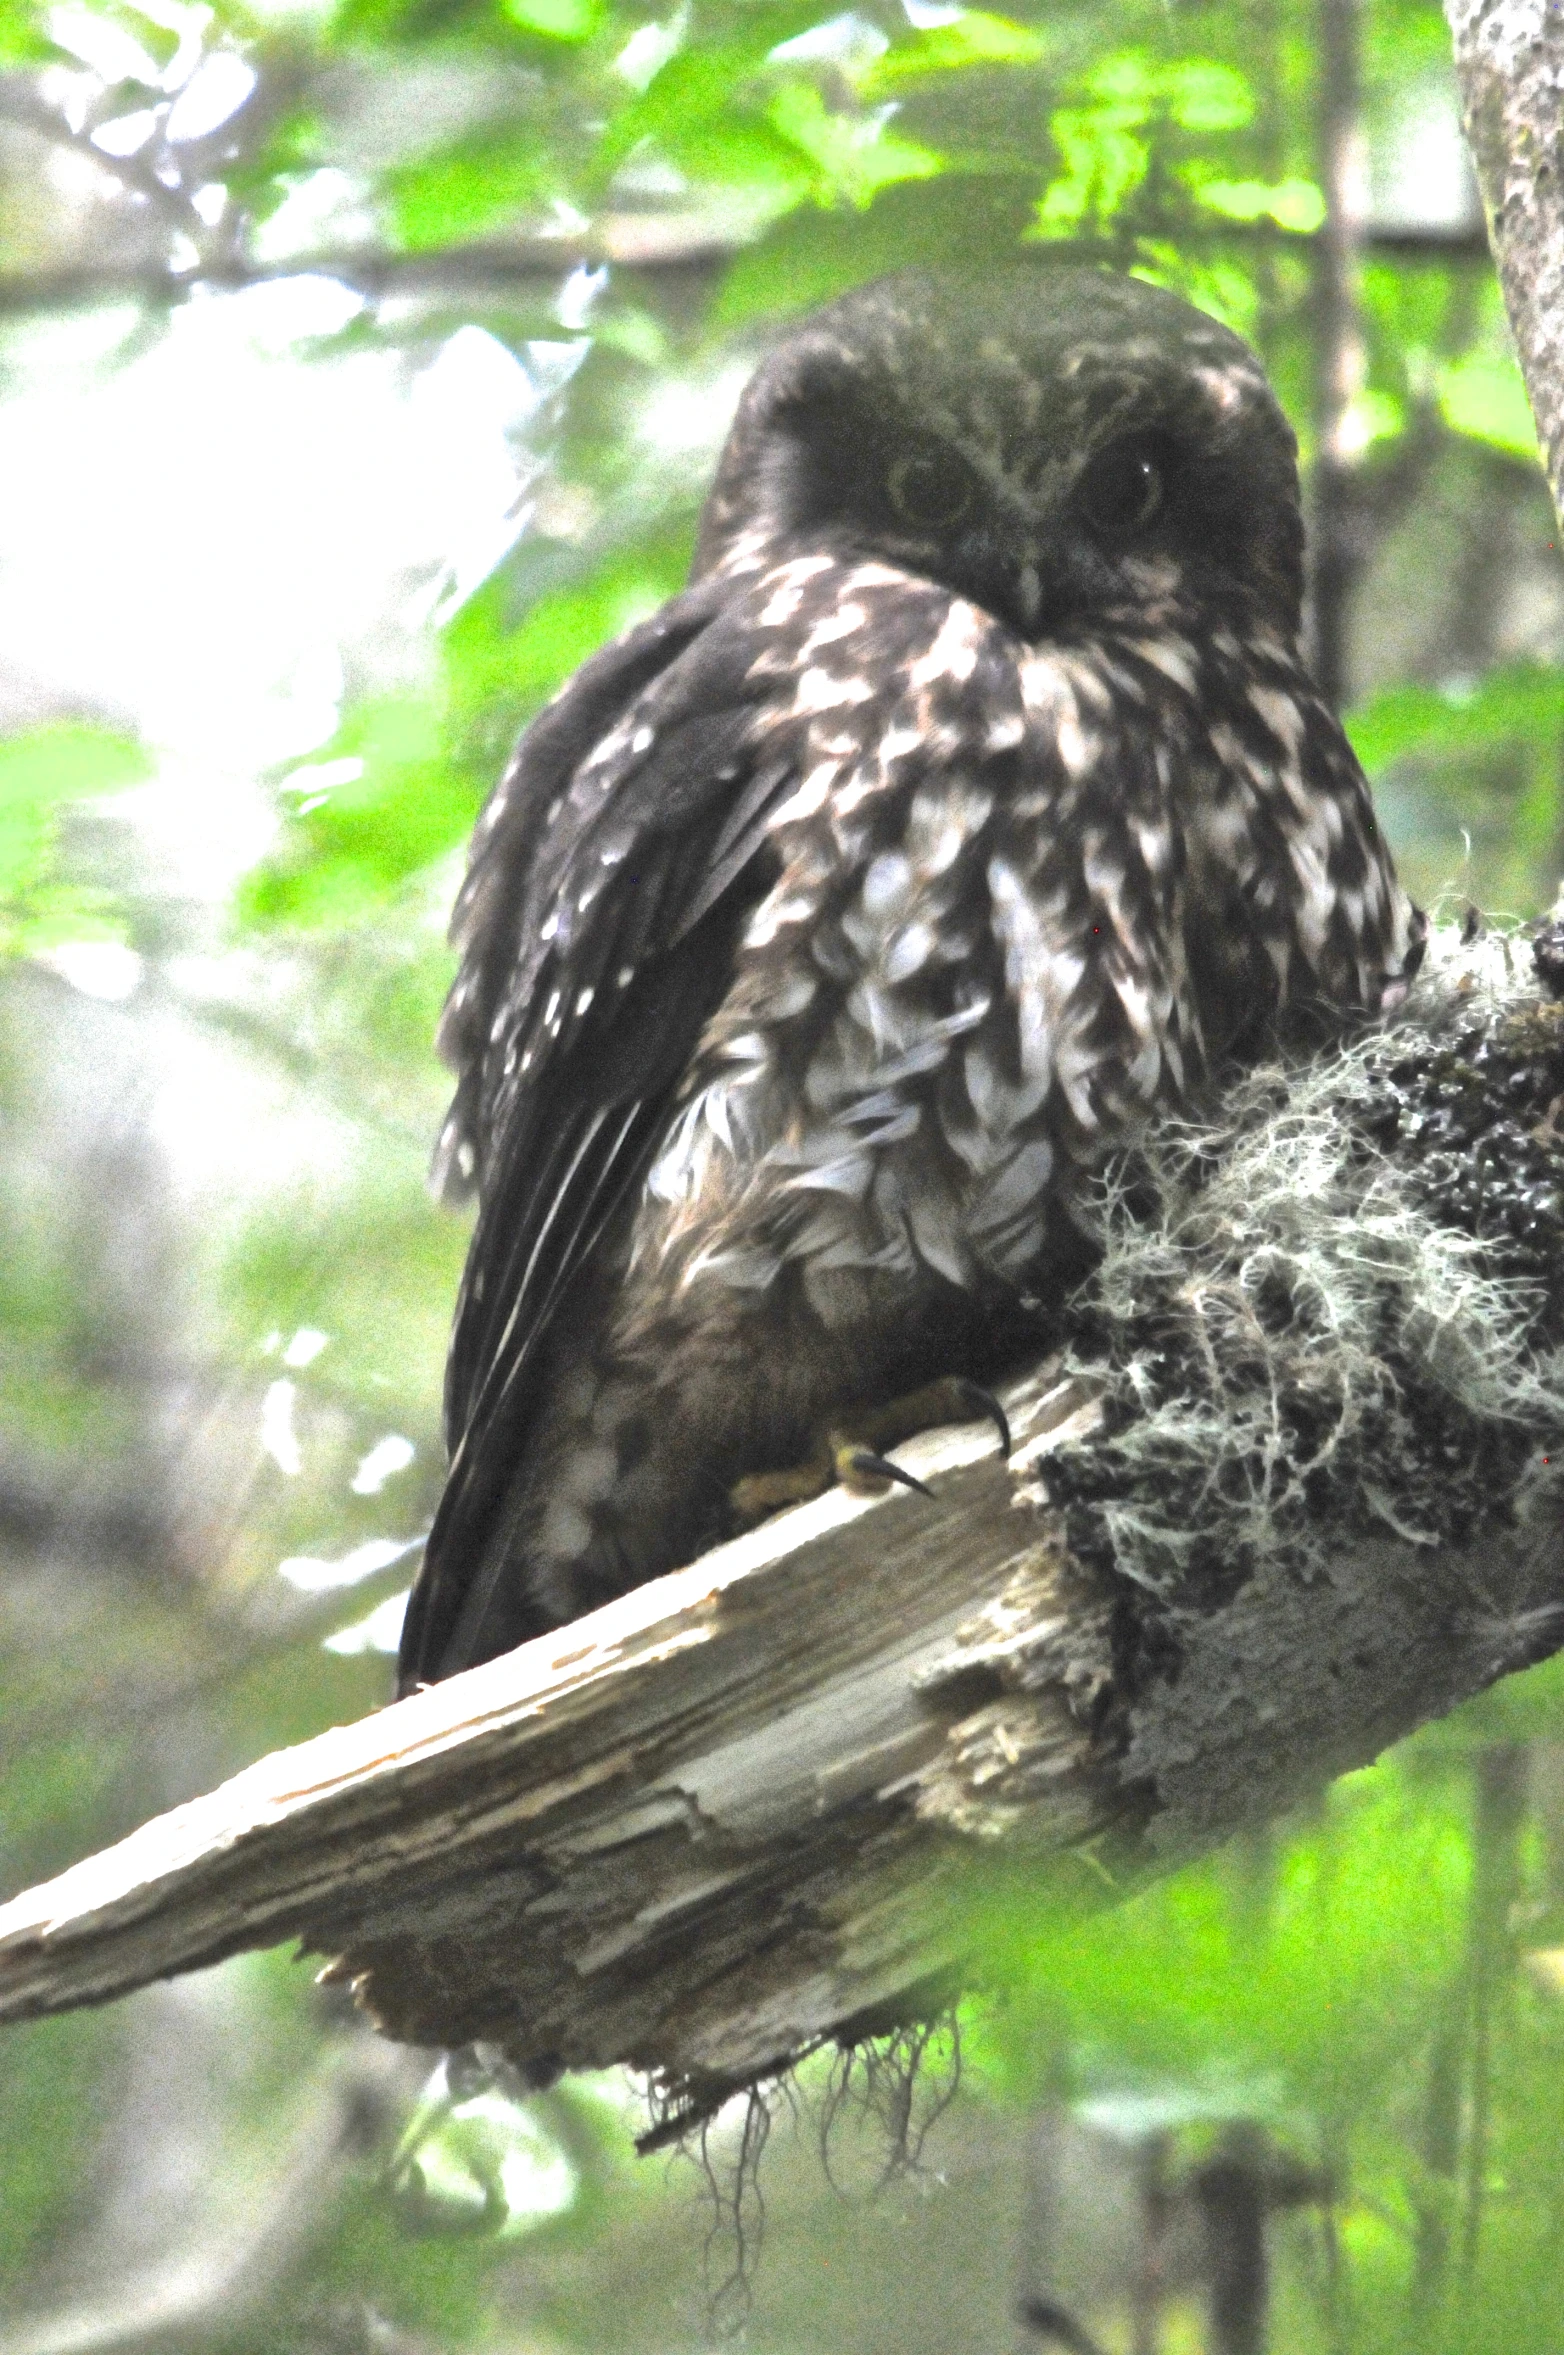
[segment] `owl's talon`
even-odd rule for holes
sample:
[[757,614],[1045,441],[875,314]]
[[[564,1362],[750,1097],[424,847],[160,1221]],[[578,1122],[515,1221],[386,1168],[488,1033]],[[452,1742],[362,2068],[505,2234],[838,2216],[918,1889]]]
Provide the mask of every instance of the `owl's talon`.
[[952,1377],[948,1385],[952,1398],[963,1406],[972,1420],[986,1420],[993,1424],[999,1439],[1002,1458],[1008,1460],[1013,1450],[1013,1439],[1006,1414],[998,1398],[982,1386],[960,1377]]
[[919,1479],[887,1459],[858,1444],[848,1441],[836,1444],[833,1451],[833,1461],[838,1483],[853,1493],[867,1495],[880,1494],[890,1484],[900,1485],[930,1499],[933,1492]]
[[821,1456],[801,1466],[743,1477],[729,1489],[729,1505],[740,1532],[759,1524],[774,1513],[819,1496],[832,1484],[834,1466],[828,1457]]
[[940,1378],[875,1410],[854,1410],[820,1439],[808,1461],[790,1468],[746,1476],[729,1489],[729,1503],[738,1529],[749,1529],[775,1512],[820,1496],[835,1482],[857,1494],[876,1495],[896,1484],[928,1498],[933,1494],[926,1484],[888,1459],[881,1451],[940,1426],[982,1420],[993,1425],[1006,1459],[1012,1451],[1012,1434],[1002,1405],[990,1391],[963,1376]]

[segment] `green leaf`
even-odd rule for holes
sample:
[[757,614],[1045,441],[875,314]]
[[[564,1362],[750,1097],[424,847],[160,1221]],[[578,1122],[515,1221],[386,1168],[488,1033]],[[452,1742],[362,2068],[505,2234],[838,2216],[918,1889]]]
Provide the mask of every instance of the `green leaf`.
[[935,177],[943,168],[942,159],[931,150],[888,132],[882,117],[858,118],[831,112],[812,83],[785,84],[772,101],[767,114],[772,125],[815,166],[817,178],[813,192],[820,202],[844,200],[862,208],[880,188],[901,181]]
[[1218,133],[1247,125],[1254,115],[1254,97],[1246,78],[1232,66],[1216,60],[1196,57],[1178,61],[1169,67],[1160,79],[1159,94],[1164,98],[1172,119],[1182,129],[1197,133]]
[[55,722],[0,742],[0,813],[27,808],[54,808],[61,803],[121,790],[145,780],[152,770],[146,751],[131,738],[82,723]]
[[1413,756],[1438,759],[1466,758],[1506,743],[1520,742],[1548,747],[1564,739],[1564,670],[1535,664],[1513,664],[1496,669],[1472,688],[1410,685],[1388,689],[1346,716],[1346,727],[1357,754],[1370,776],[1377,776],[1395,761]]
[[1085,86],[1090,99],[1095,105],[1121,113],[1126,119],[1142,122],[1148,118],[1160,89],[1161,78],[1155,61],[1141,50],[1128,50],[1109,57],[1100,62],[1087,78]]
[[307,104],[281,114],[258,144],[223,165],[222,181],[255,220],[266,220],[320,168],[328,146],[328,130],[319,114]]
[[1246,338],[1254,338],[1258,322],[1257,292],[1252,274],[1242,263],[1217,254],[1206,259],[1172,242],[1142,238],[1136,242],[1137,261],[1130,274],[1149,283],[1167,287]]
[[1405,404],[1394,395],[1369,386],[1356,393],[1349,402],[1345,423],[1353,447],[1362,453],[1381,441],[1394,440],[1404,429],[1406,421]]
[[518,622],[507,615],[508,585],[500,575],[468,602],[447,629],[444,651],[449,685],[448,735],[458,757],[492,773],[496,757],[524,719],[537,709],[594,650],[648,616],[684,585],[690,562],[690,535],[681,529],[620,550],[583,580],[539,597]]
[[[337,0],[322,30],[326,49],[350,49],[384,67],[390,61],[385,52],[413,46],[425,47],[454,60],[464,52],[473,66],[483,60],[512,63],[520,56],[543,71],[550,71],[550,60],[571,62],[585,37],[555,29],[561,11],[540,0],[549,23],[534,22],[519,9],[511,10],[504,0]],[[599,14],[601,0],[580,0]]]
[[599,0],[501,0],[505,15],[525,29],[562,43],[577,43],[587,40],[600,27],[604,12]]
[[49,10],[28,4],[28,0],[0,0],[0,65],[21,66],[42,63],[58,57],[59,53],[47,30]]
[[1453,430],[1521,457],[1536,458],[1538,445],[1535,426],[1521,371],[1512,356],[1501,352],[1476,352],[1438,367],[1436,381],[1441,416]]
[[0,951],[33,953],[74,938],[102,937],[114,928],[107,921],[109,902],[103,894],[59,881],[53,873],[60,815],[66,805],[138,784],[151,772],[145,751],[131,739],[81,723],[55,723],[0,743]]
[[425,251],[469,239],[518,214],[543,207],[554,188],[549,151],[532,127],[510,123],[469,133],[450,146],[388,172],[386,179],[396,237],[406,251]]
[[[1245,127],[1254,115],[1254,97],[1246,78],[1229,64],[1202,56],[1164,62],[1139,48],[1119,52],[1101,61],[1077,86],[1078,96],[1052,116],[1049,130],[1062,167],[1038,202],[1035,234],[1044,237],[1069,236],[1089,225],[1100,232],[1108,230],[1147,181],[1154,147],[1160,154],[1177,133],[1190,138],[1210,139]],[[1223,174],[1212,155],[1190,157],[1179,175],[1200,194],[1208,186],[1240,190],[1246,183]],[[1299,201],[1291,183],[1281,183],[1270,194],[1293,209]],[[1253,214],[1239,211],[1239,218],[1259,217],[1265,200]]]
[[1039,31],[975,8],[966,10],[949,23],[929,27],[897,42],[859,78],[858,86],[867,97],[890,92],[923,77],[978,67],[1024,66],[1036,63],[1047,53],[1047,41]]
[[352,707],[332,741],[284,782],[285,815],[280,843],[240,886],[236,912],[242,928],[351,931],[375,920],[464,843],[519,727],[596,647],[649,614],[682,585],[690,563],[688,536],[671,534],[618,554],[584,582],[539,598],[518,623],[507,617],[508,584],[499,575],[464,605],[443,634],[444,686],[432,694],[378,697]]
[[1466,1893],[1468,1858],[1459,1805],[1460,1785],[1420,1787],[1396,1761],[1336,1784],[1319,1828],[1287,1843],[1278,1856],[1264,1939],[1245,1934],[1223,1861],[1189,1870],[1089,1922],[1052,1917],[1022,1874],[971,1911],[991,1980],[1007,1989],[1007,2003],[991,2028],[1001,2065],[1013,2070],[1018,2090],[1061,2045],[1087,2061],[1098,2054],[1123,2078],[1180,2078],[1220,2115],[1223,2079],[1249,2078],[1250,2098],[1270,2080],[1268,2108],[1304,2102],[1339,2125],[1372,2117],[1406,2072],[1407,2023],[1419,2017],[1444,1980]]
[[[759,153],[752,141],[757,131],[770,146],[773,170],[789,156],[789,144],[764,125],[764,110],[770,96],[763,70],[772,51],[817,24],[820,9],[801,0],[771,0],[721,18],[721,39],[688,40],[661,63],[642,88],[610,120],[599,142],[596,169],[602,184],[644,141],[694,177],[720,181],[731,176],[724,159],[724,139],[732,139],[733,175],[743,182],[754,177]],[[785,166],[800,181],[796,149]]]
[[1036,208],[1036,234],[1047,237],[1073,234],[1090,221],[1107,222],[1144,183],[1149,163],[1149,144],[1122,116],[1099,109],[1062,109],[1052,118],[1051,131],[1064,168],[1045,191]]
[[404,696],[370,699],[352,709],[324,753],[294,772],[282,790],[293,805],[278,848],[242,885],[237,908],[242,925],[348,928],[380,912],[407,882],[462,843],[475,815],[476,795],[441,759],[438,705],[429,699]]
[[1326,214],[1323,193],[1313,181],[1298,177],[1275,182],[1186,176],[1200,203],[1207,209],[1229,219],[1246,222],[1268,219],[1293,234],[1309,235],[1319,228]]
[[762,118],[732,117],[725,119],[698,119],[659,143],[667,159],[696,183],[759,197],[763,215],[770,215],[817,192],[818,170],[797,143]]

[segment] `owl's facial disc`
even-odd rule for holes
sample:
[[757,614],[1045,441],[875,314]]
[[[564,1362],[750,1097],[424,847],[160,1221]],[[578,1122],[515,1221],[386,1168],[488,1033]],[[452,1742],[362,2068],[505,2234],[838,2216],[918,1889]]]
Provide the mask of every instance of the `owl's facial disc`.
[[1159,556],[1159,578],[1177,565],[1183,467],[1173,436],[1152,426],[1111,435],[1080,465],[1032,446],[1004,454],[963,432],[958,419],[917,426],[885,400],[865,400],[862,379],[822,372],[775,413],[752,493],[790,540],[834,539],[934,580],[980,605],[1025,638],[1036,639],[1144,597],[1145,557]]
[[746,394],[703,523],[698,573],[731,552],[745,570],[777,553],[816,549],[898,565],[978,604],[1029,641],[1110,622],[1166,625],[1182,610],[1295,632],[1300,614],[1302,537],[1292,436],[1253,354],[1226,330],[1163,290],[1086,271],[1010,276],[985,287],[918,273],[856,291],[799,328],[766,362]]
[[909,538],[899,548],[867,482],[858,484],[855,498],[880,548],[895,553],[983,606],[1026,638],[1037,638],[1143,596],[1152,579],[1171,587],[1180,576],[1181,469],[1179,449],[1168,433],[1146,429],[1113,436],[1076,473],[1054,462],[1028,466],[1017,481],[976,452],[970,465],[955,453],[917,444],[888,463],[884,501]]

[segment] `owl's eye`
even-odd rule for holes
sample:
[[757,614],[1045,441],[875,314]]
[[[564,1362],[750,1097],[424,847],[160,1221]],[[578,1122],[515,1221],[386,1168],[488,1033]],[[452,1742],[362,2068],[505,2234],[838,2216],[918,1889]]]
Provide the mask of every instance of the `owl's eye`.
[[1077,485],[1076,501],[1088,524],[1106,537],[1123,540],[1145,529],[1161,511],[1165,498],[1165,470],[1156,446],[1140,436],[1111,444],[1092,460]]
[[887,491],[893,508],[902,521],[919,530],[946,530],[962,520],[971,502],[971,484],[956,465],[926,453],[903,456],[893,463],[887,474]]

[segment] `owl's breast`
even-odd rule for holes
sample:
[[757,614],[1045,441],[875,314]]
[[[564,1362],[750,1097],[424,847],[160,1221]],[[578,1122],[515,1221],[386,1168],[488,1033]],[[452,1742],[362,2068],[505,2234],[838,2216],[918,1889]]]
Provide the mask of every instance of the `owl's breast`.
[[1022,1286],[1084,1170],[1128,1136],[1153,1104],[1178,1095],[1201,1054],[1183,943],[1183,873],[1162,773],[1144,722],[1124,758],[1081,659],[1061,663],[1044,700],[1014,672],[1009,727],[948,728],[934,762],[927,733],[888,727],[868,756],[819,765],[776,829],[783,872],[742,933],[733,985],[704,1037],[647,1184],[634,1251],[680,1282],[764,1288],[792,1263],[821,1307],[840,1295],[845,1270],[931,1276],[969,1291]]
[[1176,823],[1186,848],[1193,981],[1213,1054],[1258,1035],[1274,1015],[1317,1023],[1388,1010],[1416,971],[1425,925],[1401,885],[1378,827],[1366,779],[1343,729],[1289,650],[1270,638],[1245,646],[1218,633],[1206,649],[1197,707],[1198,744],[1175,797]]

